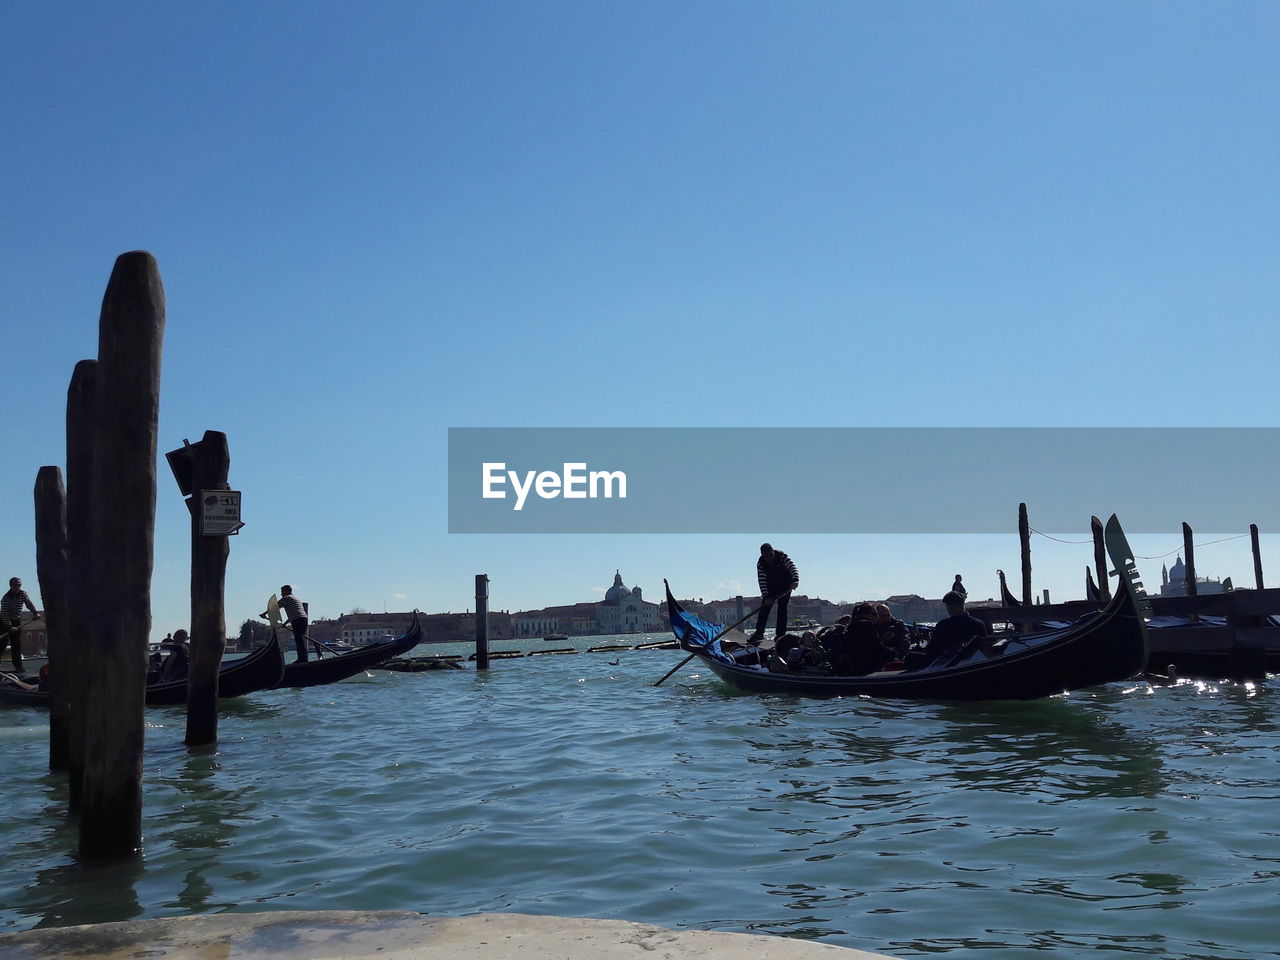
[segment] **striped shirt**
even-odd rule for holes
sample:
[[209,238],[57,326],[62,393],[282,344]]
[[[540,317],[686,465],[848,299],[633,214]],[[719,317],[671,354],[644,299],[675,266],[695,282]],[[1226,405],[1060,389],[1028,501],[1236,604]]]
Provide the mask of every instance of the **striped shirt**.
[[774,596],[798,587],[799,577],[796,566],[786,553],[774,549],[771,562],[767,563],[762,555],[757,562],[758,580],[762,596]]
[[0,600],[0,618],[9,621],[18,621],[24,607],[34,610],[34,606],[25,590],[19,590],[9,589]]
[[294,595],[291,594],[280,597],[279,601],[279,605],[284,611],[288,621],[307,618],[307,614],[302,601]]

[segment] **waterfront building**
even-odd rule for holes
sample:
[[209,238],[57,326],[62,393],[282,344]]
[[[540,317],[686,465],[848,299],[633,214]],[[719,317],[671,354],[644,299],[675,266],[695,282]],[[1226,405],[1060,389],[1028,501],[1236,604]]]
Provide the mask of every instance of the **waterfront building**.
[[[1179,554],[1172,568],[1167,568],[1162,564],[1162,582],[1160,590],[1160,596],[1180,597],[1188,595],[1186,579],[1187,569]],[[1225,593],[1225,588],[1221,580],[1213,580],[1207,577],[1196,577],[1196,591],[1199,596]]]
[[561,633],[571,636],[599,635],[646,632],[666,629],[665,614],[662,605],[644,600],[641,587],[628,588],[623,582],[620,571],[616,569],[614,582],[601,601],[578,603],[517,612],[512,615],[515,637],[532,638]]
[[[413,612],[394,612],[381,614],[363,613],[345,614],[335,619],[311,621],[308,634],[315,640],[326,643],[343,640],[355,646],[360,646],[382,642],[388,634],[396,638],[406,632],[413,616]],[[419,614],[423,630],[423,642],[473,642],[475,638],[475,614],[469,611],[464,613]],[[510,639],[513,635],[513,617],[505,611],[488,611],[488,635],[491,640]]]

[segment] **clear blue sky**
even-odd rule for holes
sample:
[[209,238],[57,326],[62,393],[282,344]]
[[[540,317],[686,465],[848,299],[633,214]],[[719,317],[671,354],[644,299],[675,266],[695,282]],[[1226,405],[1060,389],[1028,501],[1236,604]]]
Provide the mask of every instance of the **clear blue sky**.
[[[842,600],[906,591],[938,596],[958,569],[980,597],[995,591],[994,568],[1017,569],[1016,502],[1006,537],[788,537],[773,530],[761,503],[758,536],[448,536],[446,525],[446,429],[451,426],[1275,426],[1278,324],[1279,6],[1265,3],[664,2],[83,4],[18,1],[0,6],[4,200],[0,223],[6,469],[0,479],[0,572],[35,583],[31,493],[38,466],[63,462],[65,390],[75,361],[96,355],[97,309],[115,256],[139,248],[157,256],[168,296],[160,450],[225,430],[248,527],[231,544],[226,607],[232,629],[286,581],[323,616],[354,608],[468,609],[476,572],[489,572],[495,609],[591,600],[621,571],[655,598],[666,575],[683,596],[752,592],[757,542],[771,538],[799,562],[804,591]],[[153,604],[157,634],[188,623],[187,514],[162,464]],[[1036,539],[1036,588],[1077,596],[1091,549]],[[708,470],[804,471],[781,450],[713,451]],[[1201,572],[1251,582],[1247,539],[1202,549]],[[1139,554],[1174,550],[1196,507],[1192,489],[1165,537],[1134,538]],[[1119,512],[1145,492],[1123,488],[1097,513]]]

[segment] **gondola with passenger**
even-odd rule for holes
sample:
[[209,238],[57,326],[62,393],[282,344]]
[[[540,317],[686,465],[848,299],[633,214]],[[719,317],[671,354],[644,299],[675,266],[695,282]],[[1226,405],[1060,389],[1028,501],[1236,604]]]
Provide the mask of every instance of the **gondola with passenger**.
[[777,672],[761,662],[761,651],[740,632],[725,631],[686,612],[667,589],[668,614],[673,632],[684,646],[723,681],[743,691],[822,696],[862,695],[893,698],[956,700],[1034,699],[1132,677],[1145,670],[1147,655],[1146,617],[1151,609],[1138,575],[1132,553],[1117,519],[1113,515],[1106,525],[1105,543],[1120,580],[1112,600],[1098,615],[1060,629],[997,638],[981,637],[924,665],[910,669],[886,669],[862,675],[837,675],[819,666]]
[[403,655],[421,642],[423,632],[418,611],[414,611],[412,621],[406,633],[396,639],[357,648],[351,652],[332,656],[315,658],[287,664],[283,676],[278,685],[282,687],[307,687],[332,683],[346,679]]
[[[285,668],[283,655],[278,640],[274,637],[262,647],[239,659],[223,661],[218,672],[218,692],[220,698],[236,697],[260,690],[275,688],[280,682]],[[18,678],[18,683],[0,680],[0,702],[48,707],[51,693],[33,678]],[[145,701],[148,706],[179,705],[186,703],[188,680],[184,677],[164,682],[149,683],[145,688]]]

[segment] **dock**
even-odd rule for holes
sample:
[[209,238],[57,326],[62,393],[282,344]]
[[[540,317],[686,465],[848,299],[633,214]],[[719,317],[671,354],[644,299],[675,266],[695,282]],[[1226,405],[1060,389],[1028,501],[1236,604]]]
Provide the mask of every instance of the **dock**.
[[233,957],[237,960],[313,960],[318,957],[352,960],[580,960],[739,960],[894,960],[886,955],[787,937],[699,930],[675,930],[635,922],[511,914],[485,914],[456,918],[435,917],[406,911],[339,911],[335,910],[213,914],[45,929],[0,935],[0,955],[15,960],[116,960],[125,957],[146,957],[157,960],[203,957]]

